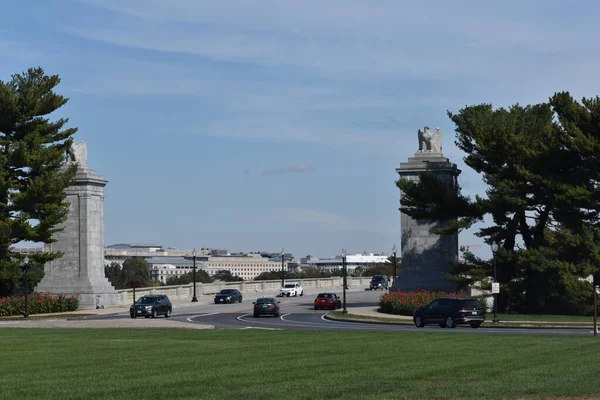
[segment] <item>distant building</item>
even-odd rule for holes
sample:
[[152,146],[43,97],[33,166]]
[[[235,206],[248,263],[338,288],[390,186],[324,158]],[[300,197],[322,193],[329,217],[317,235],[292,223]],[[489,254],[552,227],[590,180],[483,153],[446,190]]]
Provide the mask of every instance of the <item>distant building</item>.
[[[193,262],[192,253],[195,249],[186,249],[166,248],[160,244],[148,243],[121,243],[112,245],[106,247],[104,260],[105,264],[116,263],[122,265],[125,260],[135,258],[141,258],[146,260],[150,266],[151,280],[158,282],[165,283],[169,277],[179,276],[191,272],[193,268]],[[245,280],[252,280],[263,272],[282,271],[282,260],[281,253],[258,252],[250,253],[241,252],[230,254],[227,250],[203,248],[196,250],[196,269],[205,271],[212,277],[218,270],[228,270],[233,275],[239,276]],[[297,266],[291,253],[284,253],[283,262],[283,270]],[[42,247],[33,247],[29,248],[15,248],[18,252],[27,253],[44,252]]]
[[[362,254],[350,254],[346,255],[346,266],[349,273],[353,272],[358,266],[365,269],[376,264],[387,263],[389,262],[387,255],[384,255],[372,253],[364,253]],[[340,255],[330,258],[320,258],[309,256],[300,259],[300,268],[319,268],[330,271],[334,271],[342,268],[342,256]]]
[[[105,250],[105,263],[115,262],[122,264],[126,259],[135,258],[144,258],[150,265],[151,279],[165,284],[168,278],[185,274],[193,271],[193,260],[192,255],[193,249],[180,249],[166,248],[157,244],[118,244],[109,246]],[[251,280],[262,273],[276,270],[281,272],[281,253],[274,254],[261,252],[253,253],[240,252],[231,254],[226,249],[214,249],[202,248],[196,250],[196,268],[206,271],[212,277],[218,270],[228,270],[233,275],[239,276],[245,280]],[[283,269],[288,270],[288,263],[293,260],[293,256],[287,252],[284,257]]]
[[[209,276],[213,276],[218,270],[228,270],[233,275],[239,276],[245,280],[252,280],[263,272],[277,271],[281,271],[282,267],[281,258],[277,260],[268,259],[260,256],[260,254],[245,254],[241,255],[207,256],[196,256],[196,268],[207,272]],[[151,279],[158,282],[165,283],[169,277],[182,275],[193,271],[193,257],[187,257],[153,257],[146,260],[150,265],[151,275]],[[284,260],[283,269],[287,271],[288,267],[288,262]]]

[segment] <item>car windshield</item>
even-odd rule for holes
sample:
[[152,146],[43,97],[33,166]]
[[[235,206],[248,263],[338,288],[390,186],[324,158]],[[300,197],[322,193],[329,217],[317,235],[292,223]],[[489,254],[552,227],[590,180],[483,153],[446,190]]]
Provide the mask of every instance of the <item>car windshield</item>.
[[333,295],[328,293],[321,293],[316,297],[321,298],[333,298]]
[[158,299],[157,297],[145,296],[143,297],[142,297],[135,303],[138,304],[152,304],[156,303]]
[[274,303],[275,303],[275,299],[273,298],[258,298],[256,301],[257,304]]
[[224,289],[220,291],[219,294],[232,294],[233,292],[233,290],[231,289]]
[[295,284],[286,284],[285,283],[284,288],[294,288],[295,286]]
[[383,276],[374,276],[372,279],[372,281],[382,281],[384,280]]

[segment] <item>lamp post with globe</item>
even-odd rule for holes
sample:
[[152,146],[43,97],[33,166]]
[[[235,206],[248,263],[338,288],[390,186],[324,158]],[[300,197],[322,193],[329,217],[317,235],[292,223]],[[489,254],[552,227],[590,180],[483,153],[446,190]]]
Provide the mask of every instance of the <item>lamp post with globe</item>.
[[347,276],[346,255],[346,251],[344,248],[342,251],[342,262],[343,284],[343,309],[342,313],[347,314],[348,312],[346,306],[346,296],[347,280]]
[[493,255],[493,282],[492,289],[494,300],[494,316],[492,322],[495,323],[499,323],[497,312],[497,296],[499,292],[499,285],[497,281],[496,254],[498,250],[498,244],[494,242],[491,244],[491,248]]

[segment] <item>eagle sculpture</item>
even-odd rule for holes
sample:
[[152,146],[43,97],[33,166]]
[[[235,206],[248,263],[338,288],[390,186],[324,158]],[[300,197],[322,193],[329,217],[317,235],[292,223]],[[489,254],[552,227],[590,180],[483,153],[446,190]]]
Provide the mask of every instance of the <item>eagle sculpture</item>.
[[436,128],[432,133],[429,126],[425,126],[423,130],[419,129],[418,132],[419,148],[418,152],[423,153],[423,152],[442,153],[442,146],[441,133],[440,128]]

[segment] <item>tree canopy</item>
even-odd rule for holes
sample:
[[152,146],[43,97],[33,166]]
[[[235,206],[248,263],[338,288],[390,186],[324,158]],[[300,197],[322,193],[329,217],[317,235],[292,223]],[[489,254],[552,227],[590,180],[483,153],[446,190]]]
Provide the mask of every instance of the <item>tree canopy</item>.
[[237,275],[233,275],[230,270],[219,270],[215,272],[215,273],[212,277],[213,280],[216,281],[232,282],[237,281],[241,281],[245,280],[241,277]]
[[[600,101],[598,97],[577,102],[567,91],[554,94],[546,103],[524,106],[517,104],[508,108],[493,108],[491,104],[468,106],[456,113],[448,112],[449,116],[456,126],[456,146],[465,153],[464,163],[481,175],[488,190],[472,198],[463,195],[459,185],[448,187],[431,175],[423,174],[419,182],[400,180],[396,183],[403,193],[401,210],[411,216],[450,223],[440,234],[459,232],[489,216],[493,222],[476,233],[488,243],[497,242],[498,279],[501,285],[499,304],[502,309],[532,312],[584,312],[592,291],[590,283],[580,280],[591,274],[600,260],[598,220],[600,193],[598,185],[600,172]],[[466,252],[464,262],[456,266],[452,279],[464,286],[479,281],[484,283],[491,274],[491,263]]]
[[147,261],[141,258],[132,258],[124,261],[122,266],[115,262],[105,266],[105,274],[107,278],[116,289],[121,289],[132,288],[132,282],[137,282],[136,287],[146,287],[153,286],[153,282],[151,280],[150,267]]
[[[65,168],[67,150],[71,145],[76,128],[65,128],[68,119],[62,118],[52,122],[48,116],[67,103],[68,99],[55,93],[54,89],[61,81],[57,75],[47,76],[41,68],[30,68],[27,72],[13,75],[8,82],[0,81],[0,295],[10,295],[21,286],[22,274],[20,267],[25,256],[14,252],[12,246],[21,242],[53,243],[53,237],[67,217],[68,205],[64,189],[70,185],[75,173],[76,166]],[[37,281],[43,276],[43,264],[61,256],[59,252],[43,252],[29,255],[33,275]]]
[[[193,271],[185,274],[174,276],[169,277],[166,282],[166,285],[179,285],[188,284],[193,282]],[[197,283],[209,283],[213,282],[212,278],[209,275],[205,270],[200,269],[196,269],[196,274],[195,279]]]

